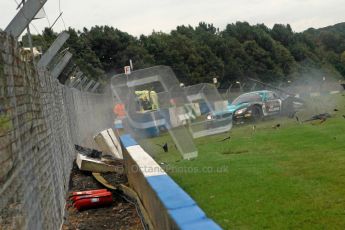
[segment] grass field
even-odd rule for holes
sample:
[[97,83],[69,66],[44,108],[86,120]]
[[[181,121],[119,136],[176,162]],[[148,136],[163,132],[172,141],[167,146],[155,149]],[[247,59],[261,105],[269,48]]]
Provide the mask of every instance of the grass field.
[[[345,112],[345,96],[338,95],[331,97],[310,100],[308,109],[299,115],[301,120],[307,118],[313,113],[329,112],[334,116],[321,124],[299,123],[294,119],[281,118],[262,122],[256,125],[256,132],[253,131],[252,125],[236,126],[230,131],[231,139],[222,141],[229,133],[194,140],[200,156],[192,161],[182,160],[168,134],[141,142],[142,146],[158,160],[179,185],[193,197],[205,212],[225,229],[345,229],[345,120],[342,116]],[[162,144],[166,142],[170,145],[169,152],[165,153],[157,144]],[[275,129],[271,127],[279,123],[282,127]],[[334,108],[340,110],[335,113]]]

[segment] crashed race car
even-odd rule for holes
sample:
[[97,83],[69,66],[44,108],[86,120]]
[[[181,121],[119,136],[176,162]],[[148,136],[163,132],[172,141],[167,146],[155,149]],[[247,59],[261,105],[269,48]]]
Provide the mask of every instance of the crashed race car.
[[257,121],[263,119],[261,118],[277,115],[281,115],[286,116],[293,117],[295,113],[299,110],[304,107],[304,102],[299,98],[289,95],[280,95],[276,92],[265,90],[260,91],[256,91],[243,94],[236,98],[233,102],[228,104],[228,112],[231,112],[235,123],[241,123],[247,120]]

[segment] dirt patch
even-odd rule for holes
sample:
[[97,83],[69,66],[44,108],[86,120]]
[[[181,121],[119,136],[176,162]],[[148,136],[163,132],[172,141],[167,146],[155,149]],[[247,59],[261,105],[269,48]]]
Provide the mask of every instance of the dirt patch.
[[[134,204],[130,203],[117,193],[113,191],[113,202],[111,206],[100,208],[87,210],[79,212],[75,208],[66,206],[64,223],[62,227],[63,230],[94,230],[135,229],[143,229],[140,218],[137,212]],[[79,171],[79,170],[75,163],[71,172],[70,187],[69,192],[105,188],[94,179],[91,173]],[[126,176],[113,173],[108,173],[106,174],[102,174],[111,184],[115,185],[121,183],[126,184],[127,180]]]
[[221,154],[227,155],[230,154],[238,154],[247,153],[250,151],[248,150],[240,150],[236,151],[226,150],[227,151],[223,151]]

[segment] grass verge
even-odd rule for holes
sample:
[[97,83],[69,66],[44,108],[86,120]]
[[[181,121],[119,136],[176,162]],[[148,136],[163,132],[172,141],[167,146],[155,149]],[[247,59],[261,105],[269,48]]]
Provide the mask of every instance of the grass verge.
[[[182,160],[168,134],[141,142],[142,146],[157,159],[176,182],[192,196],[208,215],[226,229],[289,229],[293,228],[306,229],[345,229],[345,118],[341,115],[345,114],[345,98],[340,95],[330,100],[336,100],[337,104],[318,101],[310,102],[309,110],[299,114],[301,120],[309,117],[312,112],[332,112],[332,117],[322,124],[314,123],[299,123],[294,119],[287,119],[281,118],[260,123],[255,126],[257,130],[253,131],[252,125],[238,126],[233,128],[230,133],[212,136],[195,140],[199,153],[198,158],[190,161]],[[170,145],[169,152],[165,154],[159,146],[166,142]],[[280,123],[280,128],[272,128],[276,123]],[[230,135],[231,139],[221,141]]]

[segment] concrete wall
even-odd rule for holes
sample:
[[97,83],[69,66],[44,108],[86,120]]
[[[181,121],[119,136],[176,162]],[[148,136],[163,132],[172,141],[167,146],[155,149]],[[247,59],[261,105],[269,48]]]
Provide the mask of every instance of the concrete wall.
[[65,196],[68,187],[70,170],[75,157],[74,144],[81,144],[90,147],[95,147],[92,136],[100,131],[112,126],[111,97],[107,93],[103,95],[89,94],[67,88],[51,77],[49,72],[37,72],[32,63],[24,62],[21,58],[18,43],[3,33],[0,33],[0,229],[59,229],[63,219]]

